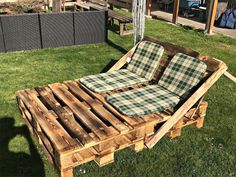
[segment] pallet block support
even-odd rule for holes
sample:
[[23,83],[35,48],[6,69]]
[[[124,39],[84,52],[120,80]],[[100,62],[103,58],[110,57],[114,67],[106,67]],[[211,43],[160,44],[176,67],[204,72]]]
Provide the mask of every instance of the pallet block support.
[[138,152],[142,151],[144,148],[144,141],[142,140],[134,144],[131,148],[133,150],[137,153]]
[[110,163],[113,163],[114,161],[114,153],[110,153],[110,154],[103,155],[98,157],[96,157],[95,161],[98,165],[99,166],[101,167],[106,165]]
[[68,168],[70,169],[61,170],[60,173],[60,177],[73,177],[73,168]]

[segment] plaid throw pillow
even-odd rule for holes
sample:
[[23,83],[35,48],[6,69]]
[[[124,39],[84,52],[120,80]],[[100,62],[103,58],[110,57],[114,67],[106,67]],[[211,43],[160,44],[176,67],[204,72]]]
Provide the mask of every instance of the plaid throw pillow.
[[207,66],[205,63],[196,58],[180,53],[177,53],[173,58],[165,70],[161,78],[157,84],[165,88],[171,92],[176,94],[180,96],[182,96],[191,89],[198,84],[203,77],[205,72],[206,72]]
[[146,87],[115,94],[110,96],[106,97],[106,100],[112,105],[120,112],[128,116],[135,117],[142,116],[150,113],[159,112],[175,106],[176,106],[179,101],[179,97],[169,91],[168,90],[157,85],[151,85]]
[[136,74],[149,80],[151,80],[157,68],[158,68],[159,62],[163,54],[164,50],[165,49],[161,46],[155,43],[153,43],[149,41],[142,41],[138,46],[132,57],[131,61],[128,66],[127,69],[132,72]]
[[95,75],[86,76],[80,79],[80,82],[84,84],[86,86],[91,90],[95,92],[100,93],[115,90],[131,86],[135,84],[148,82],[148,80],[137,75],[131,72],[126,69],[120,69],[122,70],[113,71],[99,74]]

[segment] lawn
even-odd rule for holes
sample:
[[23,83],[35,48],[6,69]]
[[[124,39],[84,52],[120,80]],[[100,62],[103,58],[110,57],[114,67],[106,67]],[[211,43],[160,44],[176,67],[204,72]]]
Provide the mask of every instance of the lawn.
[[[0,54],[0,156],[0,176],[44,176],[51,177],[58,176],[52,165],[48,163],[40,148],[34,139],[30,135],[20,116],[16,103],[15,96],[16,91],[22,89],[46,85],[50,83],[79,78],[86,75],[98,73],[106,70],[106,66],[120,58],[126,50],[130,49],[133,45],[132,36],[121,37],[113,32],[109,31],[109,40],[107,44],[88,45],[20,52],[6,53]],[[137,154],[128,149],[119,152],[115,154],[115,163],[100,168],[93,162],[77,167],[74,171],[74,176],[93,177],[120,177],[137,176],[135,177],[174,176],[179,177],[188,176],[202,176],[223,177],[236,176],[236,85],[223,77],[211,89],[206,98],[209,103],[209,107],[204,127],[201,129],[197,129],[190,127],[185,128],[181,137],[171,140],[165,137],[151,150],[145,150]],[[200,32],[177,26],[174,26],[158,20],[147,20],[146,25],[146,34],[170,42],[193,49],[208,55],[222,59],[229,67],[229,71],[236,76],[236,40],[219,35],[209,36],[205,36]]]

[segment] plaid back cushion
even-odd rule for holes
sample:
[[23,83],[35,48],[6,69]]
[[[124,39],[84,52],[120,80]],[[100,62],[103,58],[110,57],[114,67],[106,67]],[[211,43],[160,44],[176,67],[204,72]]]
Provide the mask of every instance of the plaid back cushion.
[[207,66],[205,63],[196,58],[180,53],[177,53],[173,58],[165,70],[161,78],[157,84],[165,88],[179,96],[182,96],[191,89],[198,84],[203,77],[205,72],[206,72]]
[[155,72],[159,65],[159,62],[161,58],[164,51],[164,49],[162,46],[155,43],[153,43],[149,41],[142,41],[138,46],[135,51],[129,64],[127,68],[130,71],[136,74],[149,80],[151,80]]

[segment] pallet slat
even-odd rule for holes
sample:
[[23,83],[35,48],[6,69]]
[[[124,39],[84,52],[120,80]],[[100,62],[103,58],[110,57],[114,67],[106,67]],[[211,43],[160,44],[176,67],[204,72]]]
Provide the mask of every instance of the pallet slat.
[[28,90],[26,91],[22,91],[18,92],[17,96],[21,99],[34,116],[34,119],[39,123],[41,127],[50,139],[54,144],[55,146],[59,151],[64,149],[73,147],[73,146],[77,145],[77,144],[61,126],[55,119],[51,114],[49,114],[47,110],[36,96]]
[[77,115],[80,120],[81,121],[93,132],[101,139],[104,139],[108,137],[106,136],[117,134],[115,133],[119,133],[114,129],[110,129],[98,118],[88,110],[86,108],[81,102],[77,99],[61,84],[51,84],[53,85],[49,85],[55,95],[69,107],[73,111],[75,115]]
[[84,146],[88,145],[88,146],[94,141],[84,129],[76,122],[74,117],[72,113],[71,113],[65,109],[57,102],[49,88],[44,88],[40,87],[42,88],[36,88],[36,90],[42,98],[52,109],[57,115],[60,120],[61,120],[63,124],[71,134],[73,134]]
[[111,123],[119,132],[124,133],[128,131],[130,129],[125,125],[111,113],[106,109],[103,107],[101,103],[100,104],[95,100],[92,98],[84,91],[80,88],[79,87],[77,83],[72,81],[68,81],[70,82],[66,82],[66,84],[72,92],[85,101],[92,107],[93,111],[94,111],[99,115]]

